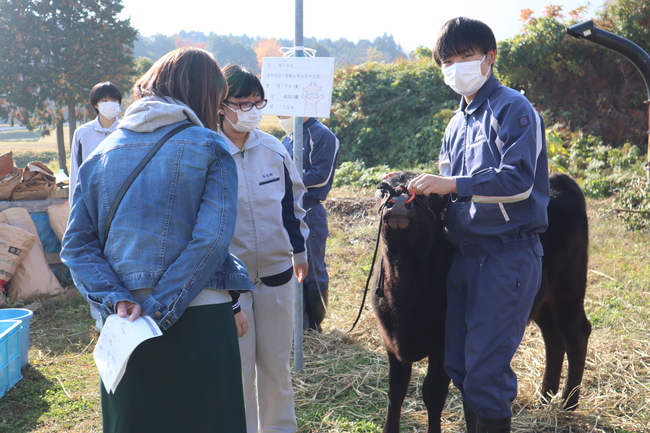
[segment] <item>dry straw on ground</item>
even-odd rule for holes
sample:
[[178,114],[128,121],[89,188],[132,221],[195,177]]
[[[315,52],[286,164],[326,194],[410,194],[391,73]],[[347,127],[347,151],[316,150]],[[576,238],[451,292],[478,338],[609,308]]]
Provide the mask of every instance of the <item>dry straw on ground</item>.
[[[301,432],[345,432],[341,419],[357,420],[367,418],[369,412],[375,414],[371,421],[380,424],[384,420],[387,389],[387,361],[370,307],[366,304],[360,322],[352,333],[346,334],[334,328],[333,322],[346,331],[355,319],[360,304],[375,235],[376,220],[371,199],[335,199],[328,201],[333,245],[327,249],[349,257],[329,259],[330,263],[336,263],[336,269],[331,269],[330,302],[332,320],[326,320],[323,334],[306,333],[304,345],[304,372],[293,375],[297,410],[317,409],[321,415],[313,420],[309,420]],[[514,404],[513,433],[568,432],[576,433],[597,432],[650,432],[650,343],[645,339],[624,336],[620,330],[596,326],[591,336],[579,407],[574,411],[563,411],[561,397],[556,395],[549,404],[540,404],[540,387],[544,366],[544,345],[538,328],[533,324],[528,327],[526,336],[512,364],[519,377],[519,395]],[[420,389],[426,369],[426,362],[415,364],[412,382],[403,408],[402,431],[426,432],[426,410],[422,402]],[[443,415],[443,431],[448,432],[464,432],[461,400],[452,386]],[[605,298],[608,294],[588,293],[587,308]],[[590,286],[599,278],[608,278],[595,270],[589,274]],[[337,234],[345,244],[345,248],[336,248]],[[367,265],[359,265],[360,258],[367,258]]]

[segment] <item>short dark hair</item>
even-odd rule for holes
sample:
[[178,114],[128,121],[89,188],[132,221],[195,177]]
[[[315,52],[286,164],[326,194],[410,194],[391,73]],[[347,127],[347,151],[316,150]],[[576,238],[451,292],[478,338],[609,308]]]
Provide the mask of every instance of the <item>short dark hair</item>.
[[259,96],[264,100],[264,89],[258,77],[250,70],[244,67],[236,65],[228,65],[223,68],[223,73],[228,85],[228,96],[236,98],[244,98],[250,96]]
[[497,49],[496,39],[490,27],[481,21],[465,17],[457,17],[446,22],[439,32],[433,51],[434,58],[437,64],[441,65],[443,60],[451,56],[460,55],[466,51],[475,50],[479,50],[484,54]]
[[97,114],[100,113],[96,107],[100,100],[106,97],[117,100],[120,104],[122,100],[122,95],[118,88],[115,85],[108,81],[96,84],[91,90],[90,95],[90,101],[91,105],[94,109]]
[[193,47],[182,47],[168,53],[157,61],[135,84],[132,92],[134,101],[147,96],[153,96],[170,97],[186,105],[192,109],[205,127],[214,131],[218,131],[218,111],[227,94],[227,84],[214,56],[204,49]]

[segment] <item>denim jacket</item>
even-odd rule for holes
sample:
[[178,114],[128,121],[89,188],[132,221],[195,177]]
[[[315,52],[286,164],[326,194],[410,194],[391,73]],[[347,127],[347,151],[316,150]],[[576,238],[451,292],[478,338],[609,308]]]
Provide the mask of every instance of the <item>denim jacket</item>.
[[[134,301],[131,291],[144,288],[154,288],[142,305],[144,313],[150,316],[165,330],[174,324],[194,298],[205,288],[221,290],[252,290],[252,284],[242,263],[227,251],[235,226],[237,203],[237,174],[235,164],[227,146],[218,134],[203,127],[196,115],[186,106],[175,101],[156,97],[140,99],[130,107],[115,133],[111,134],[80,167],[68,227],[62,243],[61,259],[70,269],[78,290],[105,315],[114,314],[117,301]],[[181,132],[167,141],[136,178],[126,193],[114,217],[108,237],[104,238],[104,230],[110,206],[124,181],[157,141],[175,126],[189,121],[196,125]]]

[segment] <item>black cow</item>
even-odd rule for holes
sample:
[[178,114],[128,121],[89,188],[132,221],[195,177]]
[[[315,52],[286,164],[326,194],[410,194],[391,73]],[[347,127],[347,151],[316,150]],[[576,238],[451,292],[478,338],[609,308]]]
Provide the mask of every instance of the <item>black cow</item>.
[[[389,384],[387,417],[383,433],[398,433],[402,405],[410,382],[412,363],[428,357],[428,370],[422,387],[423,399],[428,411],[428,433],[440,432],[440,420],[450,381],[443,368],[445,307],[446,303],[445,285],[454,249],[443,235],[444,211],[448,197],[436,195],[409,197],[406,186],[415,173],[400,172],[380,183],[378,197],[381,229],[379,265],[373,279],[372,303],[389,360]],[[567,175],[557,174],[550,177],[551,199],[548,207],[549,228],[541,237],[544,250],[542,284],[530,317],[541,329],[546,348],[546,365],[541,393],[545,398],[558,392],[564,354],[567,354],[569,369],[563,395],[566,408],[573,409],[577,405],[591,327],[584,311],[588,253],[588,224],[584,196],[575,181]]]

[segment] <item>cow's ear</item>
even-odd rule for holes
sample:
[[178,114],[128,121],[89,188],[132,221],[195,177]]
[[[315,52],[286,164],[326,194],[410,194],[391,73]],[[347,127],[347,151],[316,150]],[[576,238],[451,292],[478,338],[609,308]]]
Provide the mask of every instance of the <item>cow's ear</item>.
[[379,199],[385,197],[388,193],[387,184],[384,182],[383,182],[378,185],[375,195],[375,197]]

